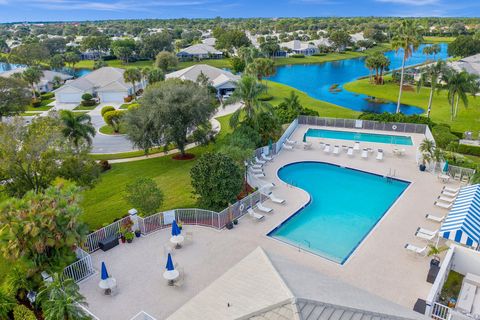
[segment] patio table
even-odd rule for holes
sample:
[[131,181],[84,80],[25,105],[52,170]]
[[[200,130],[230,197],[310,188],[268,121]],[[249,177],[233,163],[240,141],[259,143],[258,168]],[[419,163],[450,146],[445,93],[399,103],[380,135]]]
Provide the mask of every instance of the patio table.
[[163,273],[163,277],[168,281],[168,285],[171,286],[173,286],[174,282],[179,276],[179,272],[178,270],[174,270],[168,271],[168,270]]
[[176,250],[177,249],[181,248],[181,246],[184,241],[184,237],[183,235],[179,235],[177,236],[173,236],[170,238],[170,242],[175,245]]

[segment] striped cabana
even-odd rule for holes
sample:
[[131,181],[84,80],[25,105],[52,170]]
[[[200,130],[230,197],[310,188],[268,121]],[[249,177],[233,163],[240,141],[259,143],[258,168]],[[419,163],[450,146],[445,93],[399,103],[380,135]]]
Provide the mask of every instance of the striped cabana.
[[449,213],[440,230],[440,235],[443,237],[468,246],[477,248],[480,241],[480,184],[470,186],[462,187],[459,192]]

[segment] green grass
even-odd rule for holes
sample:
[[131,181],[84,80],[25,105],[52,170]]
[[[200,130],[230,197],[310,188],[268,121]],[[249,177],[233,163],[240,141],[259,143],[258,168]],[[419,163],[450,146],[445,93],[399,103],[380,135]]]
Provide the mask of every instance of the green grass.
[[167,156],[126,163],[112,165],[112,169],[103,174],[100,182],[96,184],[94,188],[83,192],[83,200],[81,204],[84,212],[80,218],[87,223],[92,230],[110,223],[115,219],[125,215],[130,207],[123,198],[123,193],[127,183],[138,177],[149,177],[155,180],[164,193],[165,198],[161,210],[185,207],[196,207],[196,201],[192,195],[192,188],[190,182],[190,170],[199,156],[208,151],[214,150],[222,145],[224,137],[231,130],[228,124],[230,116],[219,117],[222,129],[214,145],[195,147],[187,152],[195,154],[196,158],[192,160],[181,161],[173,160],[171,155]]
[[98,104],[93,105],[95,106],[84,106],[80,104],[81,105],[79,105],[72,110],[86,110],[90,111],[95,109],[98,105]]
[[353,118],[357,118],[360,113],[347,108],[342,107],[323,101],[315,99],[307,95],[307,94],[289,86],[273,82],[268,81],[268,94],[272,95],[275,98],[267,102],[275,106],[282,102],[283,98],[289,97],[291,91],[296,92],[303,107],[304,107],[318,111],[321,117]]
[[[133,151],[120,153],[108,154],[90,154],[90,157],[95,160],[107,160],[120,159],[124,159],[138,157],[143,156],[145,155],[143,150],[139,150],[137,151]],[[164,152],[163,146],[162,148],[152,148],[150,151],[149,155],[151,155]]]
[[448,275],[447,279],[444,285],[443,286],[440,297],[440,300],[444,302],[444,304],[447,304],[449,299],[452,298],[458,299],[458,296],[460,292],[464,276],[463,275],[459,273],[454,271],[450,271]]
[[[116,60],[112,60],[106,61],[107,65],[113,67],[122,68],[126,69],[127,68],[139,67],[137,68],[149,67],[153,67],[153,61],[139,61],[133,62],[126,64],[124,64],[121,60],[115,59]],[[94,60],[83,60],[78,63],[75,66],[76,69],[93,69],[94,64]]]
[[[469,130],[472,131],[480,131],[480,99],[469,96],[469,107],[465,108],[460,104],[458,115],[456,119],[452,121],[450,115],[450,106],[447,97],[446,90],[440,92],[435,94],[433,100],[431,115],[433,121],[439,123],[445,123],[450,125],[453,131],[461,132]],[[376,97],[393,101],[397,101],[399,87],[396,83],[388,82],[389,77],[386,77],[387,83],[384,85],[374,85],[369,83],[368,79],[358,80],[344,85],[344,88],[352,92],[361,93]],[[427,110],[430,88],[422,88],[418,94],[416,90],[410,91],[404,91],[402,95],[402,103],[419,107]]]
[[106,125],[102,126],[99,130],[99,132],[104,134],[111,135],[124,134],[126,133],[126,129],[125,124],[124,126],[123,123],[120,125],[119,132],[117,133],[115,133],[112,127],[108,125]]
[[46,111],[52,108],[52,106],[47,106],[55,100],[53,99],[48,99],[40,101],[42,102],[40,106],[36,108],[31,105],[29,105],[26,109],[26,111]]
[[428,37],[424,37],[424,42],[427,43],[449,43],[453,42],[456,38],[457,37],[449,37],[431,36],[426,36]]

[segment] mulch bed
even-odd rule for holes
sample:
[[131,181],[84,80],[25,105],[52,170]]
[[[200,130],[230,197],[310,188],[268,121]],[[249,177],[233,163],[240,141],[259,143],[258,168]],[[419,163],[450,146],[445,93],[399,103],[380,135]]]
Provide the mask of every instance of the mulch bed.
[[186,154],[182,156],[181,154],[177,154],[172,157],[172,159],[177,160],[190,160],[195,158],[195,155],[194,154],[186,153]]

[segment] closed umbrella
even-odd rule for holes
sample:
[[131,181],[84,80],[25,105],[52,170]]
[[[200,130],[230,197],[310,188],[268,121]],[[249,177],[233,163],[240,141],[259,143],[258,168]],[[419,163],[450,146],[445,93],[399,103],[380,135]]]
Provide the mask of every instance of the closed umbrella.
[[443,172],[448,172],[449,165],[448,160],[447,160],[444,165],[443,170]]
[[172,236],[177,236],[181,234],[181,232],[180,228],[179,228],[177,223],[176,220],[173,220],[172,226],[172,230],[171,232]]
[[174,269],[174,266],[170,252],[167,257],[166,271],[163,273],[163,277],[167,280],[169,285],[173,285],[176,278],[177,279],[179,276],[179,271]]
[[109,278],[108,272],[107,271],[106,266],[104,262],[102,262],[101,267],[101,280],[105,280]]
[[166,267],[167,271],[173,271],[174,269],[174,267],[171,255],[169,252],[168,254]]
[[101,269],[101,280],[99,283],[99,287],[104,290],[105,290],[104,293],[109,296],[112,292],[112,288],[113,290],[116,286],[116,281],[114,278],[110,277],[107,271],[106,266],[104,262],[102,262]]

